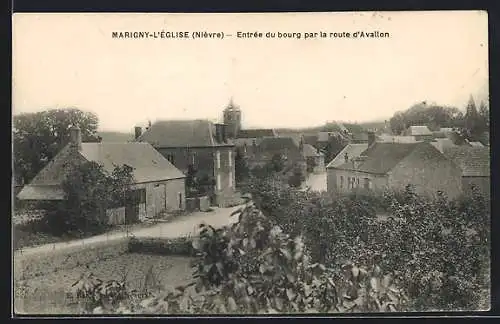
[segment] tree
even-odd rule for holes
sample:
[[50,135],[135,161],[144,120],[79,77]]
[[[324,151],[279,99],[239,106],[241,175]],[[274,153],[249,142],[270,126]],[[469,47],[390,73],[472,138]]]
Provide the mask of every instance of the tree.
[[305,179],[305,174],[304,176],[303,172],[300,167],[296,166],[293,171],[292,175],[289,177],[288,184],[292,187],[296,187],[296,188],[300,187],[302,183]]
[[198,191],[198,182],[196,177],[197,171],[192,164],[189,164],[186,176],[186,187],[188,194]]
[[271,167],[274,172],[282,172],[285,167],[285,162],[283,156],[280,154],[274,154],[271,159],[270,163]]
[[235,179],[237,184],[241,183],[243,181],[248,178],[249,174],[249,169],[247,161],[243,153],[242,153],[240,148],[236,148],[235,161]]
[[414,125],[423,125],[427,126],[432,130],[437,130],[442,127],[460,127],[463,116],[458,108],[442,106],[434,104],[430,104],[425,101],[414,105],[405,111],[396,112],[389,121],[393,133],[397,135],[401,134],[407,127]]
[[469,140],[477,140],[482,134],[486,130],[485,127],[483,117],[479,114],[474,100],[472,96],[470,96],[469,100],[466,107],[466,111],[464,123],[465,129],[465,134]]
[[62,148],[69,140],[69,128],[73,125],[77,126],[81,129],[82,141],[98,141],[96,134],[98,123],[98,118],[95,114],[72,108],[67,109],[56,109],[33,113],[25,113],[14,116],[13,121],[14,174],[19,181],[26,183],[30,181]]
[[95,162],[86,162],[74,167],[68,174],[63,182],[62,186],[65,193],[65,199],[48,208],[47,221],[49,229],[54,235],[59,235],[68,234],[73,235],[77,233],[81,234],[98,233],[103,231],[107,227],[106,210],[110,208],[123,207],[133,199],[131,186],[133,177],[132,175],[133,169],[129,166],[125,165],[115,167],[112,173],[107,173],[102,166]]
[[479,108],[479,112],[478,112],[481,118],[481,125],[484,129],[485,131],[489,130],[490,125],[489,120],[490,122],[489,113],[489,109],[485,102],[483,101],[481,101]]
[[325,161],[329,161],[333,160],[344,147],[348,144],[347,140],[346,140],[339,135],[335,135],[329,137],[326,147],[324,148],[325,154]]

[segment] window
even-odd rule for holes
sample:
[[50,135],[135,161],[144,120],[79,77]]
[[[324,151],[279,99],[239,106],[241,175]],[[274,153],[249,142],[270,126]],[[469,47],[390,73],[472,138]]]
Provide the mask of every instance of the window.
[[232,151],[230,150],[228,151],[229,167],[233,166],[232,165]]
[[340,188],[342,189],[344,185],[344,177],[342,176],[340,176]]
[[356,178],[356,187],[358,188],[360,183],[359,178]]
[[179,209],[182,209],[183,208],[182,199],[182,193],[180,192],[178,193],[179,197]]
[[232,188],[233,186],[233,173],[231,170],[229,173],[229,188]]
[[221,175],[219,174],[217,174],[217,180],[216,187],[217,185],[217,190],[221,190]]
[[364,178],[364,189],[369,189],[370,187],[370,179],[368,178]]
[[196,158],[196,153],[194,152],[192,153],[191,154],[191,163],[194,167],[195,164]]
[[220,153],[220,151],[217,151],[216,154],[216,160],[217,168],[220,168],[221,167],[221,163],[220,158],[221,158]]

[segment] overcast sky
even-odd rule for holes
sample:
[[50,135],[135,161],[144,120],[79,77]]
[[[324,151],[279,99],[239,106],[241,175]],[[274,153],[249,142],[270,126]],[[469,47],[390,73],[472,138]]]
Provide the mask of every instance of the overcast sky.
[[[136,124],[161,119],[221,118],[221,112],[232,96],[242,110],[244,127],[296,127],[322,125],[326,120],[363,121],[387,118],[397,111],[423,100],[464,108],[469,95],[486,100],[488,92],[488,50],[487,17],[485,12],[424,12],[291,14],[15,14],[13,20],[13,113],[32,112],[45,109],[71,106],[97,113],[102,130],[130,131]],[[368,39],[239,39],[235,37],[221,39],[111,39],[112,31],[140,31],[157,32],[162,31],[210,31],[236,35],[237,31],[312,32],[340,32],[371,31],[390,32],[390,38]]]

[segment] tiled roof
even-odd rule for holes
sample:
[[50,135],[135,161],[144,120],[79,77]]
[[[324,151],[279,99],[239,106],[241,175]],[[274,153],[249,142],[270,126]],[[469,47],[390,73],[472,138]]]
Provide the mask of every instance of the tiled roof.
[[186,176],[165,158],[155,149],[150,144],[146,143],[133,142],[131,143],[82,143],[82,148],[80,152],[87,160],[96,162],[102,165],[106,171],[112,172],[115,166],[127,165],[134,168],[134,180],[139,183],[181,178]]
[[261,139],[259,138],[254,139],[252,138],[235,138],[237,139],[233,139],[235,146],[239,147],[248,146],[252,146],[255,139],[256,146],[257,145],[260,143]]
[[297,143],[299,143],[301,138],[302,138],[302,133],[298,132],[285,131],[283,132],[279,132],[277,133],[277,137],[284,138],[291,138]]
[[[105,171],[112,172],[116,166],[127,165],[134,168],[133,173],[134,183],[140,183],[183,178],[186,176],[173,165],[148,143],[131,142],[127,143],[82,143],[79,154],[88,161],[96,162],[101,165]],[[28,185],[24,186],[17,196],[19,199],[36,200],[54,200],[63,199],[64,193],[61,187],[64,176],[59,176],[55,179],[50,177],[46,179],[37,177]],[[67,145],[54,159],[63,162],[67,161],[69,155],[66,155],[71,146]],[[63,170],[60,163],[55,164],[50,164],[45,168],[56,168],[50,169],[53,174],[63,175]]]
[[407,135],[415,136],[418,135],[432,135],[432,133],[428,128],[427,126],[410,126],[407,131]]
[[401,161],[413,152],[418,146],[430,148],[433,150],[434,156],[443,156],[433,147],[427,143],[375,143],[375,144],[360,154],[360,155],[365,157],[362,163],[354,169],[353,163],[350,161],[337,167],[338,169],[351,170],[355,170],[368,173],[379,174],[385,174],[391,170]]
[[444,155],[454,161],[462,170],[462,176],[479,177],[485,177],[490,176],[490,152],[488,147],[478,147],[456,146],[444,150]]
[[303,137],[304,143],[309,144],[314,146],[316,145],[318,140],[318,136],[316,135],[304,135]]
[[352,134],[351,139],[357,141],[364,141],[368,142],[368,134],[364,132],[357,132]]
[[274,137],[275,133],[273,129],[243,129],[245,130],[240,130],[237,137],[240,138],[251,138],[270,137]]
[[413,143],[417,142],[414,136],[391,135],[388,134],[382,134],[378,135],[378,141],[382,142],[393,143]]
[[430,144],[437,148],[439,151],[443,152],[444,149],[457,146],[451,139],[447,138],[436,138],[438,139],[434,139],[434,141],[430,142]]
[[469,142],[470,145],[474,147],[484,147],[484,146],[481,142],[477,142],[478,141],[474,142]]
[[320,142],[326,142],[328,141],[330,137],[333,132],[319,132],[317,137],[317,141]]
[[207,120],[169,120],[167,121],[160,121],[156,122],[146,131],[142,135],[138,140],[142,142],[147,142],[156,147],[208,147],[232,145],[234,144],[228,140],[227,143],[219,143],[216,138],[215,125],[211,122]]
[[18,193],[17,198],[21,200],[63,200],[65,196],[64,191],[61,186],[53,185],[27,185],[22,188],[22,190]]
[[316,148],[309,144],[304,144],[303,146],[303,150],[304,156],[308,157],[312,157],[321,156],[324,154],[318,151]]
[[294,139],[290,137],[266,137],[268,138],[263,138],[261,142],[259,144],[259,148],[261,151],[274,150],[278,150],[286,148],[289,149],[298,149],[299,147],[299,143]]
[[346,145],[342,151],[327,165],[327,168],[334,168],[339,166],[345,163],[345,154],[347,153],[349,158],[359,157],[361,153],[367,149],[369,144],[365,143],[360,143],[362,144],[350,144]]

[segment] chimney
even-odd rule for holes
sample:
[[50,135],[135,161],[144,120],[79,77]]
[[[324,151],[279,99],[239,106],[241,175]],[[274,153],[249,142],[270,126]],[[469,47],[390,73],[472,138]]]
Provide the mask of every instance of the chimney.
[[375,132],[371,131],[366,132],[368,133],[368,147],[371,147],[376,141],[376,139]]
[[228,126],[227,124],[221,124],[222,130],[222,139],[223,143],[226,143],[227,142]]
[[135,129],[135,140],[137,140],[142,134],[142,127],[138,126],[136,126]]
[[216,125],[215,123],[216,139],[218,143],[222,143],[224,142],[223,137],[223,124],[217,123]]
[[78,150],[81,150],[82,144],[81,131],[79,127],[77,126],[72,126],[70,129],[70,142],[72,146]]

